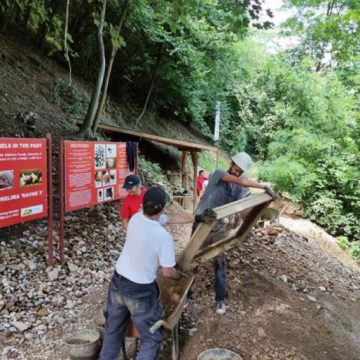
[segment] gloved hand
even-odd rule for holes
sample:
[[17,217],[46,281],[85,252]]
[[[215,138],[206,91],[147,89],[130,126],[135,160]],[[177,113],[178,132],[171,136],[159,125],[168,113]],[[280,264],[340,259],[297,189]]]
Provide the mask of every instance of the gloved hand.
[[278,194],[270,187],[269,186],[265,186],[264,188],[265,192],[271,196],[273,200],[275,200],[279,198]]
[[196,215],[195,216],[195,222],[204,222],[209,224],[217,219],[217,215],[215,211],[210,208],[208,208],[204,210],[202,214]]

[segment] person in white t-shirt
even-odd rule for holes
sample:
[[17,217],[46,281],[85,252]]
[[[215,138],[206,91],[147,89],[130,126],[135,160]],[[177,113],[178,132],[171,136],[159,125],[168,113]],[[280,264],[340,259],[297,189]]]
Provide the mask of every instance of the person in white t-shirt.
[[[150,327],[164,317],[163,308],[160,302],[156,276],[159,267],[163,276],[174,279],[181,278],[174,267],[176,263],[174,244],[171,234],[163,227],[163,223],[179,223],[192,222],[196,219],[193,214],[180,214],[177,220],[175,216],[167,217],[163,214],[166,203],[167,195],[161,187],[152,187],[145,193],[142,204],[143,212],[136,213],[129,221],[125,244],[121,254],[116,263],[116,270],[110,283],[106,307],[105,316],[106,321],[105,326],[103,347],[100,356],[100,360],[115,360],[119,358],[119,353],[124,341],[124,335],[130,316],[141,339],[141,345],[136,360],[154,360],[158,357],[163,337],[162,331],[158,330],[153,334],[149,332]],[[207,217],[197,215],[196,221],[213,221],[216,214],[210,210]]]

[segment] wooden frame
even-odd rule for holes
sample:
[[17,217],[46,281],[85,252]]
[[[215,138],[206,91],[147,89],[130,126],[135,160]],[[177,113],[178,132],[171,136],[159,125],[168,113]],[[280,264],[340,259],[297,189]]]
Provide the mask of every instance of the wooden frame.
[[[202,262],[210,259],[232,248],[238,242],[244,240],[261,215],[262,211],[267,208],[272,200],[271,196],[264,192],[220,207],[213,209],[217,214],[217,220],[209,224],[201,223],[194,232],[182,253],[177,257],[177,266],[183,271],[189,270],[193,265],[194,260]],[[241,225],[235,234],[224,238],[211,245],[201,248],[210,234],[217,221],[238,213],[243,213],[244,217]]]

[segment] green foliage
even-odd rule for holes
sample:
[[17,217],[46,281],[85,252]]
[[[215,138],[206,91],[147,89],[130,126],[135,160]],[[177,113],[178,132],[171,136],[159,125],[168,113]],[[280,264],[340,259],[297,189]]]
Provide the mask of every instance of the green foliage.
[[209,173],[213,172],[218,168],[224,169],[228,169],[229,168],[230,160],[227,156],[220,151],[219,155],[218,166],[217,168],[216,165],[216,153],[212,152],[200,152],[199,157],[199,167],[203,168],[204,169]]
[[[254,0],[235,1],[231,0],[186,0],[164,1],[131,0],[107,0],[106,16],[104,30],[107,60],[112,48],[119,49],[113,68],[109,89],[118,99],[126,100],[131,96],[140,106],[144,103],[153,74],[156,74],[154,85],[148,108],[154,111],[159,110],[165,112],[167,116],[177,117],[187,123],[194,122],[207,136],[212,134],[216,101],[221,101],[223,110],[222,145],[228,149],[243,147],[244,143],[235,136],[231,136],[233,129],[231,123],[237,116],[237,105],[234,91],[236,82],[240,79],[240,52],[238,48],[239,40],[245,37],[251,24],[259,28],[270,28],[270,12],[266,15],[261,2]],[[0,8],[0,21],[24,29],[53,56],[63,50],[63,38],[65,10],[65,2],[46,0],[29,1],[25,0],[3,1]],[[102,0],[80,0],[71,2],[67,35],[73,71],[93,80],[98,69],[97,27]],[[120,34],[119,30],[125,3],[128,7]]]
[[153,163],[149,161],[146,160],[144,156],[139,156],[139,175],[141,179],[143,184],[148,187],[150,187],[156,185],[162,185],[166,184],[167,180],[165,176],[162,171],[161,167],[157,163]]
[[297,50],[308,55],[310,54],[316,58],[318,68],[325,65],[329,65],[329,61],[325,61],[326,55],[331,55],[331,60],[337,61],[333,65],[349,61],[359,51],[358,42],[360,34],[360,2],[356,0],[339,0],[335,1],[323,0],[286,0],[287,6],[295,6],[297,13],[294,17],[288,20],[284,25],[284,33],[292,36],[299,35],[302,40],[302,45]]
[[54,86],[53,95],[53,99],[54,103],[58,104],[65,113],[71,115],[75,116],[82,115],[86,109],[87,102],[84,96],[77,88],[73,86],[69,86],[68,83],[61,79],[56,79]]
[[263,161],[263,166],[259,167],[260,177],[273,183],[279,191],[289,193],[294,200],[303,203],[307,215],[334,235],[343,235],[359,240],[360,234],[358,223],[360,216],[360,150],[355,130],[359,124],[356,99],[351,95],[334,74],[308,72],[307,64],[292,65],[286,56],[278,55],[262,64],[251,81],[240,86],[238,91],[240,123],[245,134],[247,150],[258,154]]
[[339,236],[337,239],[339,244],[341,248],[350,253],[356,260],[360,262],[360,243],[359,241],[355,242],[349,242],[348,238],[345,236]]

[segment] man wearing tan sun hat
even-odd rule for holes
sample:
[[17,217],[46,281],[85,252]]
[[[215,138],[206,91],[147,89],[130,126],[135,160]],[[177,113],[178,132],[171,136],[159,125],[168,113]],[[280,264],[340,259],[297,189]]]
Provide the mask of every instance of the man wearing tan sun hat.
[[[196,214],[199,215],[203,213],[205,209],[212,209],[244,198],[252,195],[250,188],[264,189],[270,195],[274,198],[278,195],[267,185],[248,180],[244,174],[248,172],[252,166],[252,159],[246,152],[240,152],[231,158],[230,166],[228,170],[218,169],[210,176],[208,184],[196,210]],[[215,261],[215,298],[217,305],[216,313],[223,315],[226,311],[225,301],[226,295],[226,260],[225,256],[219,256]],[[216,241],[225,236],[224,222],[218,221],[208,238],[207,243]],[[194,222],[193,230],[194,232],[198,224]]]

